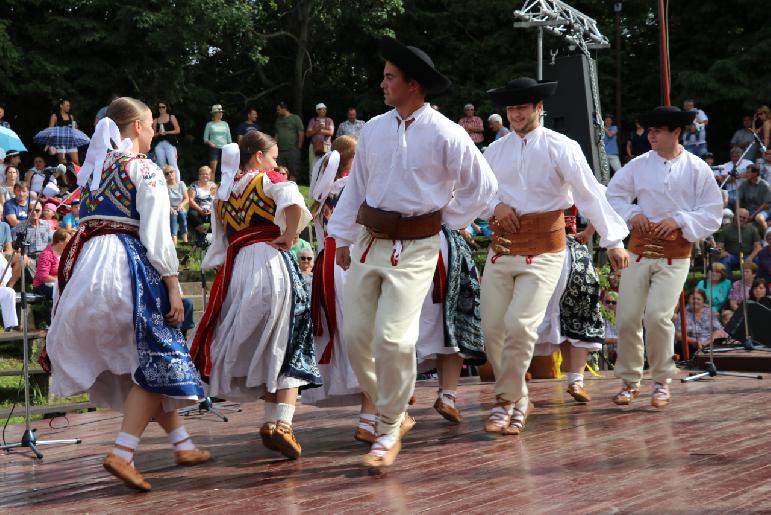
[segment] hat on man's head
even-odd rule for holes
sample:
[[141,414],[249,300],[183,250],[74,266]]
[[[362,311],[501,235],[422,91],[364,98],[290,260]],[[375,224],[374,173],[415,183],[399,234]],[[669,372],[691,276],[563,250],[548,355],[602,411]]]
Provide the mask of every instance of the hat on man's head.
[[317,104],[316,103],[315,110],[323,109],[327,109],[327,105],[322,102],[321,102]]
[[216,105],[212,105],[211,110],[211,114],[217,113],[220,112],[224,112],[222,105],[218,104],[214,104]]
[[644,128],[655,127],[683,127],[692,123],[696,115],[695,111],[684,112],[680,108],[673,106],[660,106],[640,116],[640,123]]
[[7,150],[5,154],[5,159],[13,157],[21,155],[19,154],[21,153],[17,150]]
[[548,81],[544,80],[538,81],[529,77],[521,77],[509,81],[505,86],[489,90],[488,93],[492,100],[502,106],[514,106],[538,102],[553,96],[557,89],[558,81]]
[[382,58],[392,63],[420,84],[427,94],[439,94],[447,90],[452,84],[450,80],[438,71],[430,57],[422,50],[416,47],[404,45],[392,38],[381,38],[379,45],[379,50]]

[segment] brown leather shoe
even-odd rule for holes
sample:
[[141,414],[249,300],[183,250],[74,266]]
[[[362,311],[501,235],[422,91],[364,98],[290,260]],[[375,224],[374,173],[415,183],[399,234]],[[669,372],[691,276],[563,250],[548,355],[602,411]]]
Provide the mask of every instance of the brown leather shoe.
[[181,450],[175,451],[176,461],[178,465],[189,466],[197,465],[208,461],[212,458],[210,452],[204,450],[194,449],[192,450]]
[[524,431],[527,418],[534,408],[534,404],[528,400],[528,407],[521,420],[516,416],[521,413],[515,406],[513,415],[511,417],[509,425],[503,428],[502,434],[509,435],[519,435]]
[[[376,428],[375,424],[371,421],[366,419],[360,418],[359,425],[356,429],[354,435],[354,439],[358,441],[367,443],[371,445],[375,442],[376,438],[376,433],[375,435]],[[364,424],[367,428],[360,427]]]
[[498,399],[489,416],[484,425],[485,432],[492,433],[502,433],[505,428],[510,424],[510,416],[508,412],[511,406],[510,402],[500,399]]
[[416,420],[406,412],[405,412],[400,428],[400,439],[404,438],[404,437],[416,424]]
[[272,438],[274,432],[276,428],[276,424],[271,422],[265,422],[261,427],[259,431],[260,436],[263,444],[267,449],[278,452],[279,448],[273,443]]
[[135,468],[128,462],[111,452],[107,454],[102,466],[109,472],[124,482],[128,486],[140,491],[151,491],[151,486]]
[[[391,448],[387,449],[376,440],[369,453],[364,456],[362,460],[362,464],[367,467],[377,468],[389,466],[393,464],[401,449],[401,440],[396,440]],[[373,453],[373,451],[386,451],[382,456]]]
[[292,426],[283,421],[278,421],[271,438],[273,443],[281,454],[290,459],[297,459],[301,454],[301,447],[295,438],[293,433]]
[[[450,422],[457,424],[461,422],[463,418],[459,410],[454,406],[452,406],[443,402],[443,397],[439,397],[436,401],[434,405],[434,409],[444,418]],[[455,401],[455,397],[449,397],[454,401]]]
[[671,397],[668,386],[664,384],[658,383],[654,383],[654,386],[651,401],[651,405],[656,408],[661,408],[666,406],[671,403]]
[[582,387],[584,386],[574,383],[569,385],[567,391],[577,402],[586,403],[591,401],[592,399],[591,395]]
[[629,385],[625,384],[623,388],[614,396],[612,400],[615,404],[620,405],[629,405],[632,401],[638,397],[640,392],[639,388]]

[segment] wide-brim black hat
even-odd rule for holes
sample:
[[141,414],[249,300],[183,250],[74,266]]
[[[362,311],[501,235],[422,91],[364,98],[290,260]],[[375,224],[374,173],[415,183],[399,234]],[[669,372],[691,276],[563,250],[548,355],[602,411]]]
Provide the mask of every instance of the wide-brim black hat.
[[431,58],[421,49],[403,44],[392,38],[386,38],[380,39],[379,46],[380,54],[382,58],[392,63],[419,83],[427,94],[439,94],[445,91],[451,86],[452,82],[437,70]]
[[557,89],[558,82],[554,81],[537,80],[527,77],[521,77],[509,81],[505,86],[489,90],[488,93],[492,100],[496,103],[503,106],[513,106],[531,103],[536,103],[553,96]]
[[680,108],[673,106],[660,106],[655,108],[651,111],[640,116],[639,121],[644,128],[655,127],[682,127],[691,124],[695,118],[696,112],[683,112]]

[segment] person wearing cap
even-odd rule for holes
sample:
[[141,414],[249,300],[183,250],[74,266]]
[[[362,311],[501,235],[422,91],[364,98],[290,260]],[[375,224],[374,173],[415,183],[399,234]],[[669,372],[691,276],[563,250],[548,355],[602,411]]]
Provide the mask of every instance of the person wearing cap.
[[488,124],[490,128],[495,134],[494,140],[496,141],[509,134],[510,130],[503,125],[502,117],[499,114],[495,113],[488,116]]
[[229,126],[227,122],[223,121],[223,108],[219,103],[211,106],[211,120],[206,124],[203,137],[204,142],[208,147],[209,166],[214,174],[216,174],[221,155],[221,150],[223,146],[232,142],[231,134]]
[[537,338],[537,331],[555,289],[565,261],[566,238],[564,210],[576,205],[595,227],[614,267],[618,269],[626,266],[627,258],[622,242],[628,233],[625,222],[605,200],[603,187],[595,178],[578,143],[559,133],[543,127],[540,122],[544,99],[551,97],[557,89],[557,82],[541,81],[522,76],[488,92],[494,103],[505,106],[512,133],[490,145],[484,155],[498,179],[499,189],[482,216],[490,219],[495,237],[485,266],[481,292],[482,321],[488,358],[492,363],[495,376],[496,402],[485,425],[485,431],[507,435],[520,433],[532,408],[525,379]]
[[70,202],[69,211],[64,216],[61,221],[61,227],[73,233],[79,228],[80,208],[80,199],[72,199]]
[[379,42],[380,53],[385,61],[382,84],[385,103],[395,109],[371,119],[361,131],[351,175],[328,225],[328,234],[336,240],[336,262],[349,271],[344,293],[344,337],[348,344],[349,358],[363,391],[374,401],[379,413],[376,440],[363,460],[365,466],[379,467],[392,464],[401,449],[401,436],[415,423],[404,414],[416,380],[416,345],[422,303],[432,283],[439,256],[439,233],[442,222],[453,229],[462,229],[474,220],[494,195],[497,183],[482,155],[464,130],[425,102],[426,95],[440,94],[449,88],[451,82],[436,69],[430,57],[420,49],[404,45],[390,37]]
[[628,405],[639,395],[646,350],[653,382],[651,405],[662,408],[672,402],[668,384],[678,371],[673,360],[675,330],[672,318],[689,270],[692,244],[708,237],[720,227],[723,203],[721,195],[708,165],[698,156],[685,150],[679,142],[685,126],[694,122],[695,112],[685,112],[676,107],[661,106],[640,117],[641,124],[647,128],[652,150],[632,160],[613,176],[607,190],[608,201],[632,229],[629,243],[630,265],[621,274],[616,318],[619,336],[615,375],[623,381],[622,389],[612,400],[619,405]]
[[316,161],[330,151],[332,140],[334,133],[334,123],[332,119],[327,116],[327,106],[322,102],[315,105],[316,115],[308,122],[305,135],[310,140],[309,151],[309,177],[312,172]]
[[0,183],[5,183],[5,170],[9,167],[13,167],[18,169],[19,165],[21,162],[21,155],[19,151],[15,150],[7,150],[4,157],[3,162],[0,166]]
[[55,231],[59,228],[59,222],[56,216],[56,206],[53,202],[48,202],[43,205],[42,218],[45,222],[49,224],[52,230]]
[[480,146],[484,141],[484,125],[481,118],[475,115],[475,108],[473,104],[469,103],[463,107],[464,114],[458,121],[459,125],[464,128],[471,138],[475,145]]

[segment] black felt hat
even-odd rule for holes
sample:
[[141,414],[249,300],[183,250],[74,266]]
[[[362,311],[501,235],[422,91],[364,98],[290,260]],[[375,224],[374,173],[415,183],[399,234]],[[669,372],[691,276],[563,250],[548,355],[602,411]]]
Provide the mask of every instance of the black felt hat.
[[640,116],[639,121],[642,126],[646,128],[653,127],[682,127],[691,124],[695,118],[696,112],[683,112],[680,108],[673,106],[660,106],[655,108],[651,111]]
[[539,102],[554,95],[558,86],[558,82],[554,81],[540,81],[527,77],[521,77],[509,81],[505,86],[489,90],[488,93],[492,100],[502,106],[513,106]]
[[451,81],[437,70],[432,60],[425,52],[418,48],[405,45],[392,38],[382,38],[379,43],[380,54],[382,58],[392,63],[419,83],[424,89],[427,94],[438,94],[447,90],[452,85]]

